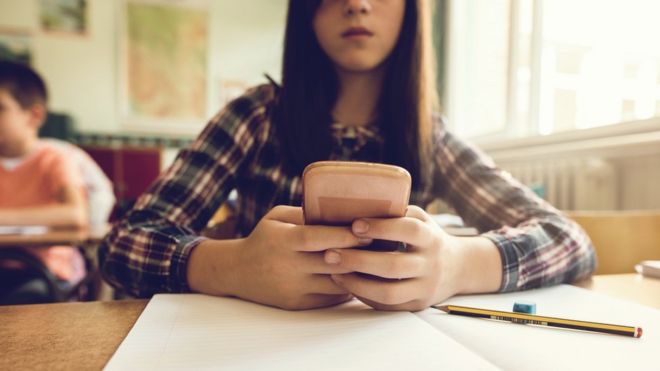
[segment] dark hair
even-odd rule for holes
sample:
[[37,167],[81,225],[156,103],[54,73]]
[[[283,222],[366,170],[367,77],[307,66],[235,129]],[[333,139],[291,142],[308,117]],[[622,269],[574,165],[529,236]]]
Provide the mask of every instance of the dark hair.
[[0,88],[5,88],[13,97],[24,110],[38,104],[46,106],[48,95],[46,86],[42,78],[31,68],[25,65],[10,61],[0,61]]
[[[305,166],[311,162],[328,159],[332,146],[330,127],[332,110],[338,95],[338,82],[333,63],[320,47],[312,25],[314,16],[322,0],[289,0],[289,4],[285,37],[281,88],[273,116],[285,159],[285,167],[295,174],[301,174]],[[421,181],[427,174],[432,124],[432,115],[438,107],[435,85],[434,63],[431,39],[430,8],[426,0],[405,0],[405,13],[398,41],[387,61],[387,69],[378,105],[380,129],[385,141],[384,162],[402,166],[410,172],[414,181]]]

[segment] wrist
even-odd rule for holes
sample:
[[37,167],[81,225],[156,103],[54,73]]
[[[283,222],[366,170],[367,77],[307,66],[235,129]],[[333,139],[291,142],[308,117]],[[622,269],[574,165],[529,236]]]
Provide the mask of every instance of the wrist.
[[454,243],[457,248],[459,272],[458,273],[457,288],[458,294],[490,293],[498,291],[501,286],[502,278],[502,266],[501,257],[499,251],[493,242],[485,237],[478,236],[476,237],[453,237]]
[[187,275],[188,285],[192,291],[217,296],[234,296],[237,285],[239,273],[237,272],[240,265],[237,264],[238,254],[241,248],[242,239],[236,239],[232,240],[205,240],[193,249],[188,260],[187,267]]

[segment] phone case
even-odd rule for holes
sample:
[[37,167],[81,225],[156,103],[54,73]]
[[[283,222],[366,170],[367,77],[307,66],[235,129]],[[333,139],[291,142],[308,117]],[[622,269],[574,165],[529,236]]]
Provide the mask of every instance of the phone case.
[[[411,178],[409,172],[398,166],[374,163],[333,161],[322,161],[309,164],[303,172],[303,208],[305,224],[338,225],[349,225],[356,219],[366,217],[388,218],[405,216],[409,200],[411,188]],[[398,242],[376,240],[372,245],[363,248],[372,250],[389,251],[400,249]]]
[[365,217],[400,217],[405,215],[409,200],[411,185],[410,174],[404,169],[397,166],[374,163],[331,161],[321,161],[308,165],[303,174],[303,207],[306,224],[343,225],[351,224],[354,219]]

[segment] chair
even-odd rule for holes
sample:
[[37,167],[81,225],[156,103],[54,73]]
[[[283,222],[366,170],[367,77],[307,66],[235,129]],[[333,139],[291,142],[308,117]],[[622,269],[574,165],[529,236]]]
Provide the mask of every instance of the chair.
[[61,113],[49,112],[48,111],[46,119],[39,130],[39,137],[54,138],[71,142],[75,136],[76,132],[74,120],[70,115]]
[[642,260],[660,260],[660,211],[572,211],[566,213],[586,231],[593,243],[597,254],[598,264],[595,274],[609,274],[634,273],[634,266]]
[[[0,253],[0,261],[7,262],[15,262],[25,267],[15,274],[21,274],[22,280],[11,291],[0,295],[0,305],[29,304],[70,301],[75,300],[94,300],[97,289],[94,277],[97,271],[89,259],[85,259],[87,274],[82,280],[73,285],[57,279],[40,260],[22,248],[1,248]],[[12,274],[10,271],[3,274]]]

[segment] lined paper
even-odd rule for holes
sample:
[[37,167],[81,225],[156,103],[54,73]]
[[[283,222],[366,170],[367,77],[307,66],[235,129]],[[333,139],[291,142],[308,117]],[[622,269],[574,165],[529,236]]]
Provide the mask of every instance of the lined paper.
[[230,298],[220,298],[194,294],[165,294],[154,296],[107,366],[106,370],[145,369],[303,370],[491,370],[497,368],[455,341],[439,332],[426,322],[409,312],[380,312],[354,301],[332,308],[295,312],[281,310]]

